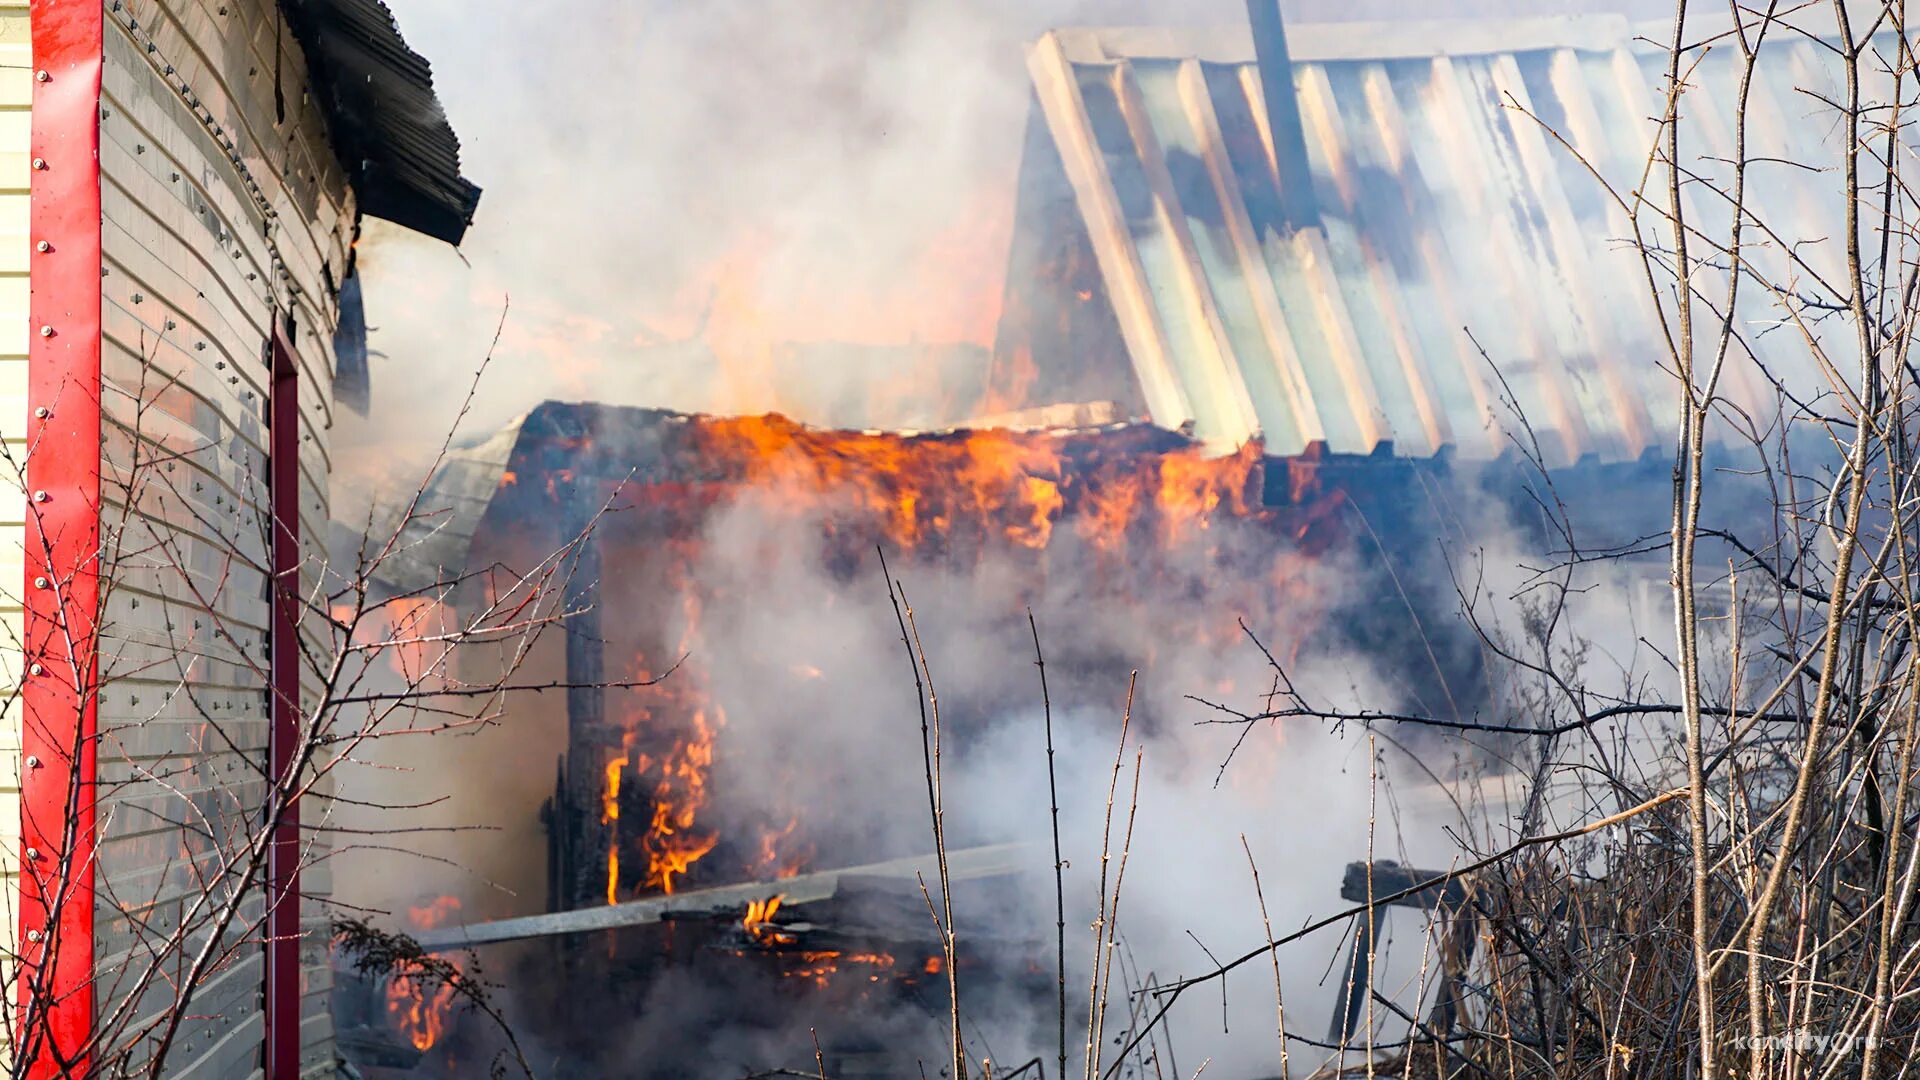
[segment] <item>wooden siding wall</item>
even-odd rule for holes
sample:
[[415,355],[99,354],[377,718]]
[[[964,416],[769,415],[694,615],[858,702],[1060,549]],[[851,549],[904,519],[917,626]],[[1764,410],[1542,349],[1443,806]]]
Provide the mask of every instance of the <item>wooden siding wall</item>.
[[[27,3],[0,3],[0,440],[5,440],[9,463],[21,463],[25,454],[26,396],[26,360],[28,333],[28,163],[32,90],[31,36]],[[0,913],[9,928],[18,924],[19,767],[21,752],[19,705],[11,697],[20,675],[21,591],[25,586],[24,559],[25,500],[14,464],[0,465],[0,663],[4,697],[0,697]]]
[[[243,842],[263,803],[269,705],[267,693],[268,343],[275,321],[291,311],[301,371],[302,535],[310,554],[322,553],[325,534],[336,284],[347,272],[353,217],[351,197],[310,99],[300,50],[269,0],[109,0],[102,109],[104,464],[106,546],[114,558],[100,718],[99,1009],[116,1008],[133,976],[154,966],[159,944],[207,889],[228,889],[217,868]],[[168,1073],[221,1078],[255,1075],[260,1069],[262,957],[257,945],[264,906],[257,888],[243,910],[248,940],[199,992]],[[329,1075],[334,1067],[324,913],[312,899],[304,908],[302,1074]],[[323,840],[309,833],[302,887],[309,898],[330,892]],[[173,991],[163,980],[139,1011],[164,1010]],[[324,811],[310,799],[304,814],[309,825]]]

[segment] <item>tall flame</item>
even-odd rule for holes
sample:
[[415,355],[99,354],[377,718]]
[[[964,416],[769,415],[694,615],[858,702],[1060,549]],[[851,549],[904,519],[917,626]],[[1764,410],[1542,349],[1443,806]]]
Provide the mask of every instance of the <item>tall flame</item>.
[[609,824],[617,821],[619,817],[619,800],[621,770],[630,764],[630,757],[625,755],[608,762],[605,772],[606,776],[605,788],[602,798],[602,824]]
[[622,769],[630,764],[630,755],[625,754],[608,762],[605,771],[605,786],[602,796],[602,824],[611,826],[609,839],[606,895],[608,905],[618,903],[619,868],[619,835],[618,831],[620,782]]
[[718,844],[718,832],[695,830],[698,814],[707,802],[707,774],[713,760],[714,730],[704,709],[698,709],[691,718],[692,735],[677,741],[661,762],[660,777],[655,786],[652,821],[642,843],[649,860],[643,886],[671,895],[676,880]]

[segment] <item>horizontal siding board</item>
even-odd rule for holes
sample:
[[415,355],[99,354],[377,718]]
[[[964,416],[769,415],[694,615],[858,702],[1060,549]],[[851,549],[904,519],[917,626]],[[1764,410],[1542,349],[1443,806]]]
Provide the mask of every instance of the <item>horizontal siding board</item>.
[[[131,903],[102,922],[95,953],[104,970],[116,970],[129,964],[170,959],[178,963],[179,928],[183,922],[192,922],[187,937],[203,945],[209,921],[220,912],[218,898],[210,899],[208,891],[203,889],[141,904]],[[239,943],[221,950],[232,965],[256,962],[257,952],[243,939],[256,936],[264,908],[256,890],[252,890],[236,905],[234,922]],[[232,896],[231,891],[222,891],[220,897]]]
[[[166,1064],[166,1075],[177,1077],[237,1077],[246,1075],[249,1063],[258,1058],[259,1022],[257,1005],[253,1001],[262,972],[258,961],[234,961],[205,981],[189,1002]],[[135,1014],[136,1022],[160,1016],[174,1004],[174,988],[164,979],[144,996]],[[127,959],[129,969],[141,962],[138,953]],[[181,971],[181,964],[168,964],[168,971]],[[136,1056],[137,1061],[150,1061],[150,1057]]]
[[[263,578],[240,575],[242,583],[259,585],[245,590],[220,582],[214,569],[183,574],[177,567],[169,566],[154,572],[163,576],[157,590],[143,594],[133,585],[123,589],[116,585],[108,599],[106,636],[115,641],[138,641],[166,648],[191,649],[202,639],[192,636],[193,612],[203,612],[206,637],[224,634],[234,649],[253,650],[256,657],[265,639],[266,606]],[[143,571],[123,557],[109,567],[114,574],[137,582]],[[115,665],[116,672],[128,676],[153,667],[142,659],[138,667]]]
[[[166,123],[166,128],[219,140],[234,140],[249,177],[262,188],[260,195],[276,216],[275,245],[296,279],[319,281],[324,258],[314,232],[306,227],[306,211],[298,200],[276,198],[284,185],[273,163],[286,162],[291,149],[270,123],[262,129],[237,110],[224,82],[195,71],[200,54],[190,46],[195,39],[180,33],[177,22],[147,19],[137,32],[129,33],[122,22],[109,23],[121,32],[109,35],[109,54],[119,49],[123,76],[136,84],[153,109],[176,109],[185,115]],[[202,108],[210,110],[220,131],[216,137],[193,112],[173,83],[145,59],[148,55],[142,42],[150,38],[164,47],[165,63],[175,66],[175,79],[184,79]],[[220,142],[209,142],[220,170],[238,175]],[[231,183],[235,197],[255,200],[241,183]],[[308,126],[294,123],[286,126],[296,132]],[[228,5],[231,11],[250,6],[236,3]],[[251,235],[262,238],[266,231],[263,227]]]
[[336,245],[350,226],[349,195],[335,155],[323,139],[324,121],[306,94],[286,93],[292,123],[280,124],[272,114],[273,77],[277,67],[283,85],[290,89],[307,85],[304,57],[272,6],[262,0],[236,0],[224,3],[201,0],[163,0],[154,7],[164,17],[156,23],[149,19],[149,30],[179,72],[203,103],[214,110],[223,126],[236,132],[243,144],[257,148],[266,162],[286,163],[276,169],[263,166],[262,184],[274,183],[293,195],[281,216],[302,225],[319,257],[344,255]]
[[[268,221],[263,208],[240,187],[231,162],[190,108],[155,79],[136,46],[121,34],[109,33],[107,40],[108,69],[104,80],[102,136],[104,169],[115,174],[114,182],[128,186],[144,182],[139,172],[164,173],[176,193],[170,201],[180,203],[190,198],[192,207],[204,215],[212,231],[228,238],[231,245],[239,249],[261,297],[266,296],[272,265],[272,249],[266,240]],[[141,164],[131,169],[127,164],[139,145],[147,148]],[[176,170],[182,181],[170,180]]]
[[[110,635],[117,676],[102,694],[102,875],[134,913],[101,912],[112,964],[148,964],[160,940],[143,922],[176,920],[205,886],[222,849],[240,841],[262,795],[267,699],[262,681],[266,622],[266,342],[278,313],[292,310],[301,386],[301,527],[316,555],[326,535],[336,284],[350,259],[353,201],[305,84],[304,62],[269,0],[154,0],[133,11],[110,12],[103,120],[105,366],[109,381],[108,473],[138,482],[108,500],[102,516],[127,544],[115,563]],[[236,958],[202,1004],[218,1015],[186,1032],[170,1073],[224,1078],[257,1072],[261,1039],[259,945],[240,929],[226,946]],[[326,1008],[325,914],[317,904],[309,908],[302,1024],[303,1068],[331,1069],[332,1027]],[[316,869],[302,881],[308,894],[331,892],[331,873]],[[191,841],[176,822],[191,819],[213,828],[216,839]],[[284,81],[289,123],[273,116],[274,75]],[[324,651],[330,632],[317,622],[302,627],[309,646]],[[261,917],[258,892],[247,898],[248,922]],[[0,189],[0,240],[8,231],[4,187]],[[6,313],[5,262],[0,261],[0,314]],[[319,691],[310,672],[302,693]],[[0,357],[16,339],[0,336]]]

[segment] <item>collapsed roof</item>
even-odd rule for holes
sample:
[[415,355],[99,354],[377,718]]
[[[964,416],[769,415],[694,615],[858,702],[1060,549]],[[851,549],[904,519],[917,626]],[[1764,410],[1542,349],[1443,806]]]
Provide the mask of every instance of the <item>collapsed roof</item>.
[[458,141],[435,94],[430,64],[405,43],[387,6],[380,0],[282,0],[281,6],[307,57],[315,95],[327,117],[330,139],[355,190],[360,211],[457,245],[472,219],[482,192],[461,175]]

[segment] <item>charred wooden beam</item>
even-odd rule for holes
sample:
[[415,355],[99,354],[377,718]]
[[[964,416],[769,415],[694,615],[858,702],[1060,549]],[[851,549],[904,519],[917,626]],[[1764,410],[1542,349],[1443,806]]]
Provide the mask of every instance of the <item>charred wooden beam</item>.
[[589,492],[573,492],[567,503],[568,530],[576,545],[563,590],[567,731],[567,753],[553,811],[549,816],[550,876],[549,910],[573,908],[601,889],[606,870],[587,854],[606,850],[603,838],[582,835],[592,824],[577,808],[594,804],[601,754],[595,737],[600,733],[605,709],[606,683],[600,595],[602,557]]
[[[1352,862],[1346,866],[1340,897],[1351,902],[1364,903],[1378,897],[1393,896],[1426,882],[1442,878],[1447,872],[1412,868],[1390,860],[1371,862]],[[1447,911],[1455,910],[1466,901],[1467,887],[1463,877],[1449,877],[1445,881],[1391,901],[1391,906],[1411,907],[1432,910],[1437,906]]]
[[1355,1025],[1366,1012],[1365,1007],[1371,987],[1371,969],[1382,908],[1372,908],[1358,917],[1344,979],[1341,984],[1342,991],[1331,1019],[1327,1042],[1343,1046],[1351,1039]]
[[[1436,1031],[1448,1031],[1460,1012],[1461,979],[1473,947],[1473,920],[1458,917],[1466,911],[1470,890],[1466,879],[1443,872],[1413,868],[1391,860],[1351,862],[1346,867],[1341,888],[1341,899],[1356,903],[1371,903],[1383,897],[1394,897],[1357,917],[1349,959],[1330,1025],[1328,1042],[1345,1045],[1351,1038],[1371,992],[1371,969],[1380,921],[1387,907],[1404,907],[1433,912],[1451,923],[1450,931],[1442,938],[1441,981],[1430,1023]],[[1428,881],[1436,884],[1417,888]]]
[[1248,0],[1248,9],[1268,124],[1278,174],[1280,203],[1289,229],[1301,229],[1320,225],[1320,219],[1304,135],[1304,127],[1294,87],[1291,61],[1280,0]]
[[568,782],[567,757],[557,758],[554,791],[541,807],[540,818],[547,835],[546,909],[550,912],[568,910],[572,905],[574,873],[579,861],[577,847],[583,816],[572,796]]
[[[930,854],[846,868],[800,874],[793,877],[736,884],[648,898],[613,905],[449,927],[417,935],[418,942],[429,951],[444,951],[515,940],[582,933],[657,923],[665,919],[695,917],[742,911],[747,903],[781,895],[783,909],[834,898],[844,884],[852,884],[863,878],[902,881],[926,880],[934,888],[938,879],[938,861]],[[1004,844],[950,851],[947,857],[949,881],[957,882],[1007,876],[1040,866],[1038,849],[1026,844]]]

